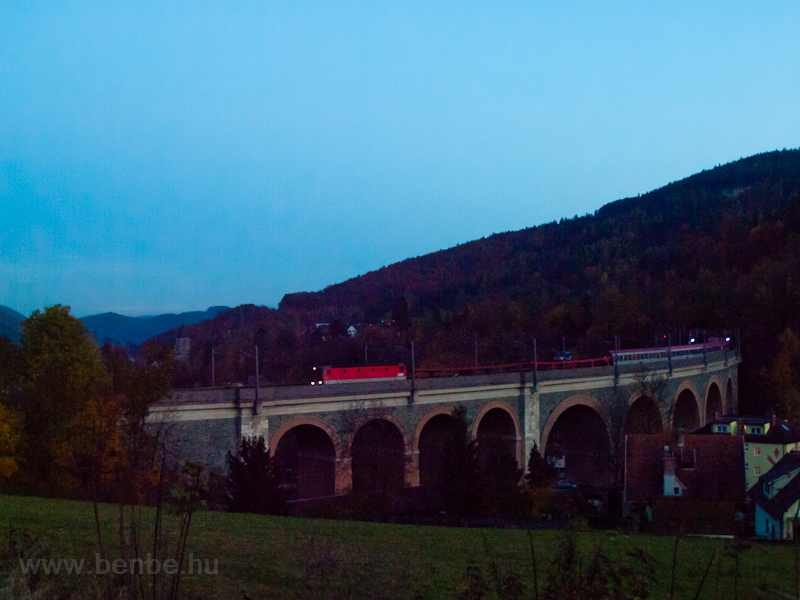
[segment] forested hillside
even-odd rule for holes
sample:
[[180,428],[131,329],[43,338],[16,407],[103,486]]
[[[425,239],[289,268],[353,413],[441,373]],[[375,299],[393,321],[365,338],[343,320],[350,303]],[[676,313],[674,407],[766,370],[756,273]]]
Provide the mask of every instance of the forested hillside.
[[[417,342],[419,366],[474,365],[476,344],[479,363],[485,364],[531,358],[534,336],[544,360],[564,343],[579,356],[603,355],[613,346],[613,336],[619,333],[624,347],[649,345],[668,332],[674,341],[685,340],[691,331],[741,331],[744,358],[741,395],[744,408],[759,413],[800,385],[795,374],[800,368],[800,345],[792,332],[800,332],[800,150],[782,151],[757,155],[703,172],[641,196],[608,203],[593,214],[492,236],[389,266],[317,292],[288,294],[276,311],[253,308],[253,320],[221,326],[202,324],[183,332],[207,349],[194,351],[197,364],[184,374],[185,383],[207,380],[208,360],[199,356],[217,345],[224,354],[231,340],[251,347],[260,339],[262,373],[275,382],[308,380],[310,365],[363,362],[366,343],[370,362],[407,359],[411,339]],[[351,340],[342,335],[340,325],[359,324],[359,335]],[[325,336],[313,326],[328,321],[332,330]],[[248,358],[236,352],[246,372]],[[230,369],[229,377],[243,377]],[[174,332],[161,339],[168,343]]]

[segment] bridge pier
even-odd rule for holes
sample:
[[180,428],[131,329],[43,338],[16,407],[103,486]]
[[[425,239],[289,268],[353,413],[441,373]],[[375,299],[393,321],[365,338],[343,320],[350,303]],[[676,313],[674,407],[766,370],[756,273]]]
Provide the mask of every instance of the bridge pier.
[[539,449],[540,454],[544,454],[540,446],[540,435],[541,429],[539,419],[540,408],[539,397],[539,393],[534,391],[533,385],[524,385],[522,394],[523,416],[523,434],[521,451],[522,457],[520,467],[526,470],[527,464],[527,460],[535,444]]
[[349,493],[352,489],[352,460],[348,457],[337,457],[335,463],[335,491],[336,495],[343,495]]
[[420,463],[419,459],[420,455],[419,450],[411,450],[406,452],[405,486],[410,487],[415,487],[420,485]]

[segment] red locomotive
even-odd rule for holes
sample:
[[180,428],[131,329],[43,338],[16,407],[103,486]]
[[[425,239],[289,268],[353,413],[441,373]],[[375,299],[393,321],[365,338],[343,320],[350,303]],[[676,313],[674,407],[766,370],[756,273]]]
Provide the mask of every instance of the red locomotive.
[[313,381],[311,385],[320,384],[330,384],[375,381],[384,381],[403,380],[407,379],[406,365],[400,364],[393,365],[366,366],[356,367],[314,367],[315,374],[321,372],[322,376],[321,380]]

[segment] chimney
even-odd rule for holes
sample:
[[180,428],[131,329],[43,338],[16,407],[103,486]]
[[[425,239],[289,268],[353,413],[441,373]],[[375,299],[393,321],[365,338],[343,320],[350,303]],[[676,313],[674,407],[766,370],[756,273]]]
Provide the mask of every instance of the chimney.
[[669,446],[664,446],[664,495],[668,497],[683,496],[683,485],[675,474],[675,455],[669,450]]
[[668,476],[675,476],[675,456],[670,451],[668,446],[664,446],[664,474],[665,478]]
[[685,433],[683,429],[679,428],[677,431],[677,443],[678,447],[683,447],[685,442]]
[[664,446],[664,464],[663,487],[663,495],[667,497],[682,496],[682,485],[678,480],[675,472],[676,462],[675,455],[670,451],[668,446]]

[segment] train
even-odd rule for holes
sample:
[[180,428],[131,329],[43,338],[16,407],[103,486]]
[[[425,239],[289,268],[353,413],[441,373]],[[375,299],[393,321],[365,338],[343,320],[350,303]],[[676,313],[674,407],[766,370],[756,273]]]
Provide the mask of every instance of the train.
[[630,364],[644,364],[669,360],[680,360],[702,355],[707,352],[725,349],[731,343],[731,338],[709,337],[706,343],[682,345],[667,347],[645,348],[623,350],[610,352],[613,362],[619,365]]
[[[541,370],[557,370],[619,365],[645,364],[668,361],[680,361],[694,357],[701,356],[706,352],[728,349],[732,341],[730,337],[709,337],[705,343],[611,351],[606,357],[576,360],[561,360],[548,362],[532,361],[501,365],[490,365],[460,368],[418,368],[415,374],[417,378],[438,377]],[[389,381],[406,380],[408,376],[406,367],[402,364],[351,367],[314,367],[315,375],[319,374],[311,384],[315,385],[349,383],[375,381]]]
[[352,367],[314,367],[315,374],[321,373],[321,378],[311,382],[313,385],[349,383],[371,381],[386,381],[407,380],[407,374],[405,365],[401,364],[394,364],[390,365],[383,365]]

